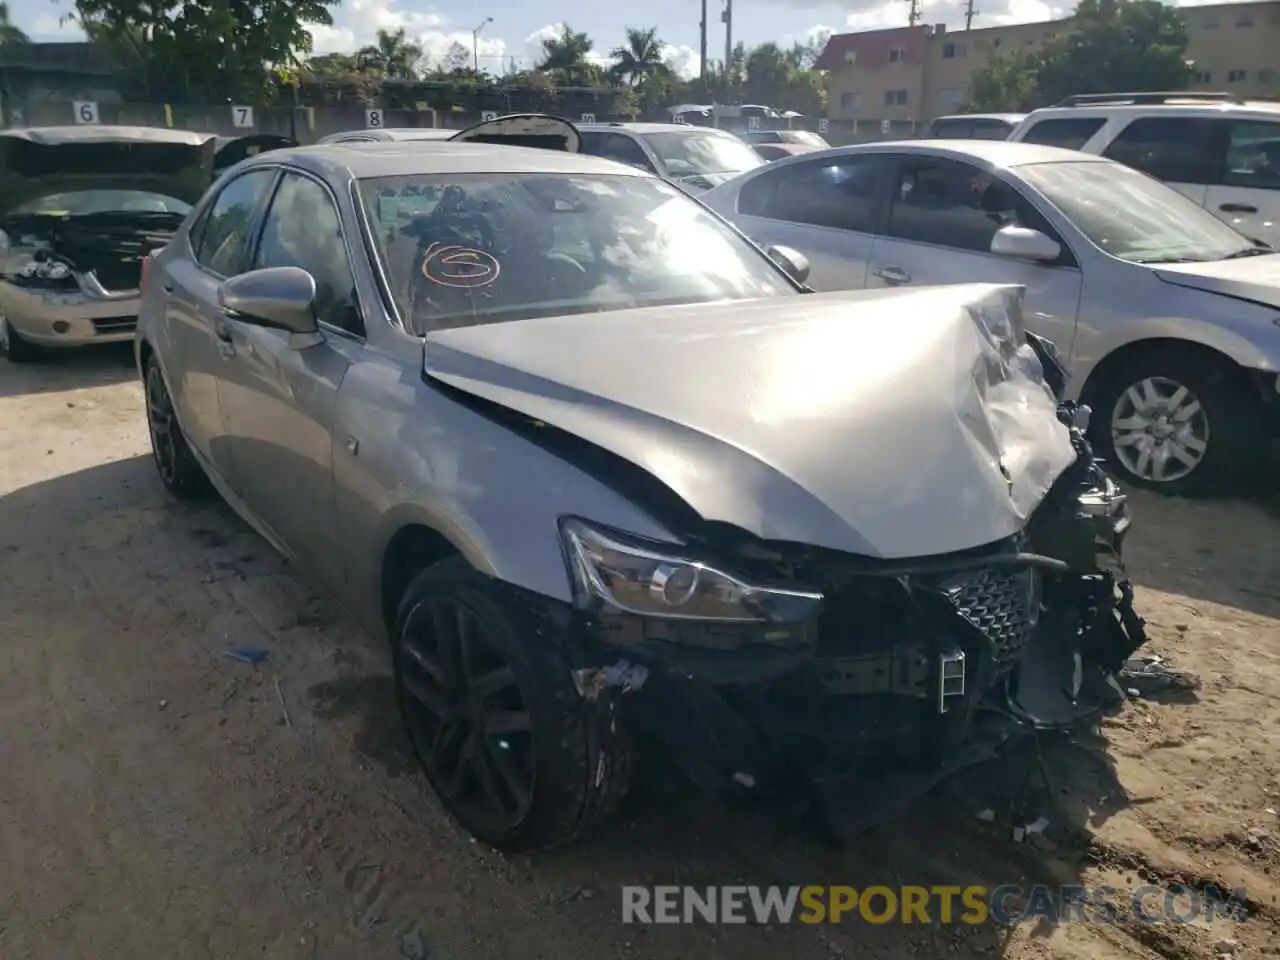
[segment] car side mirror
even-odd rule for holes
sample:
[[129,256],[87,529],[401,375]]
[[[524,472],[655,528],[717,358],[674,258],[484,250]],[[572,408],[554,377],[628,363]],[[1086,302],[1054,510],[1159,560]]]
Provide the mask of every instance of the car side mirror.
[[990,251],[993,255],[1040,262],[1047,262],[1057,260],[1062,253],[1060,244],[1042,232],[1031,228],[1009,225],[997,230],[991,241]]
[[811,270],[810,263],[807,257],[795,249],[779,245],[771,245],[764,252],[794,280],[798,283],[803,284],[807,281]]
[[318,329],[315,309],[316,283],[311,274],[303,269],[291,266],[258,269],[230,278],[218,287],[218,304],[236,319],[243,322],[298,334],[315,333]]

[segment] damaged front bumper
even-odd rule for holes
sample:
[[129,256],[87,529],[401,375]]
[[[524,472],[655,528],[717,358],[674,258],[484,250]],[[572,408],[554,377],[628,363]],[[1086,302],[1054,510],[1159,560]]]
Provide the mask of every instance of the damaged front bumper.
[[784,566],[795,584],[822,585],[822,612],[800,623],[759,625],[694,622],[599,611],[588,617],[575,682],[585,702],[598,714],[602,752],[623,732],[653,735],[694,780],[714,789],[734,785],[805,806],[817,802],[846,833],[883,817],[886,799],[907,800],[961,769],[994,757],[1007,745],[1036,730],[1069,727],[1096,716],[1124,698],[1113,677],[1146,639],[1120,555],[1130,522],[1125,495],[1095,464],[1077,424],[1078,461],[1059,480],[1020,536],[991,548],[917,563],[870,563],[818,550],[769,562],[775,573]]

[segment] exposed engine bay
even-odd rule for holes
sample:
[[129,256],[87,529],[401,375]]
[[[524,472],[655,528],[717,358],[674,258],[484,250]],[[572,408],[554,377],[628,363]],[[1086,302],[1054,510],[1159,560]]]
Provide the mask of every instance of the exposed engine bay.
[[[835,551],[738,538],[737,566],[753,579],[822,593],[820,614],[785,628],[773,622],[758,629],[725,623],[648,619],[615,612],[594,616],[585,631],[583,656],[601,665],[578,670],[576,683],[600,715],[600,729],[653,736],[693,780],[713,789],[744,791],[823,818],[836,836],[850,837],[886,815],[885,804],[918,796],[952,773],[989,759],[1038,730],[1065,728],[1090,720],[1125,698],[1114,677],[1146,638],[1120,554],[1129,524],[1125,497],[1097,463],[1085,437],[1089,410],[1060,399],[1057,417],[1069,431],[1076,460],[1058,478],[1021,533],[988,547],[917,561],[865,559]],[[1055,395],[1062,398],[1067,374],[1051,343],[1026,333]],[[606,735],[599,750],[611,749]]]

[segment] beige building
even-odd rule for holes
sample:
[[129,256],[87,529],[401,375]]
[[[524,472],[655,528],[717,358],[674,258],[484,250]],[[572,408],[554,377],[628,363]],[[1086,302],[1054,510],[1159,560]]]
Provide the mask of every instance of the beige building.
[[[942,25],[925,25],[832,35],[815,66],[829,73],[828,115],[833,119],[923,121],[960,110],[968,100],[970,78],[999,50],[1039,46],[1069,25],[1069,19],[964,30],[948,30]],[[1181,8],[1191,34],[1187,57],[1194,62],[1196,73],[1193,89],[1234,92],[1243,96],[1280,95],[1280,0]]]

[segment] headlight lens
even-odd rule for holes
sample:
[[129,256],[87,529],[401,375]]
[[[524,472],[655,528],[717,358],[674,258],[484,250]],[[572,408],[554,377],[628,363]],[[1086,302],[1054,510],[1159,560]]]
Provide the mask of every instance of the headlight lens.
[[641,616],[692,620],[761,623],[797,623],[817,613],[823,597],[818,593],[752,585],[722,570],[679,554],[679,548],[600,529],[572,517],[562,521],[561,528],[580,606],[590,608],[604,607]]

